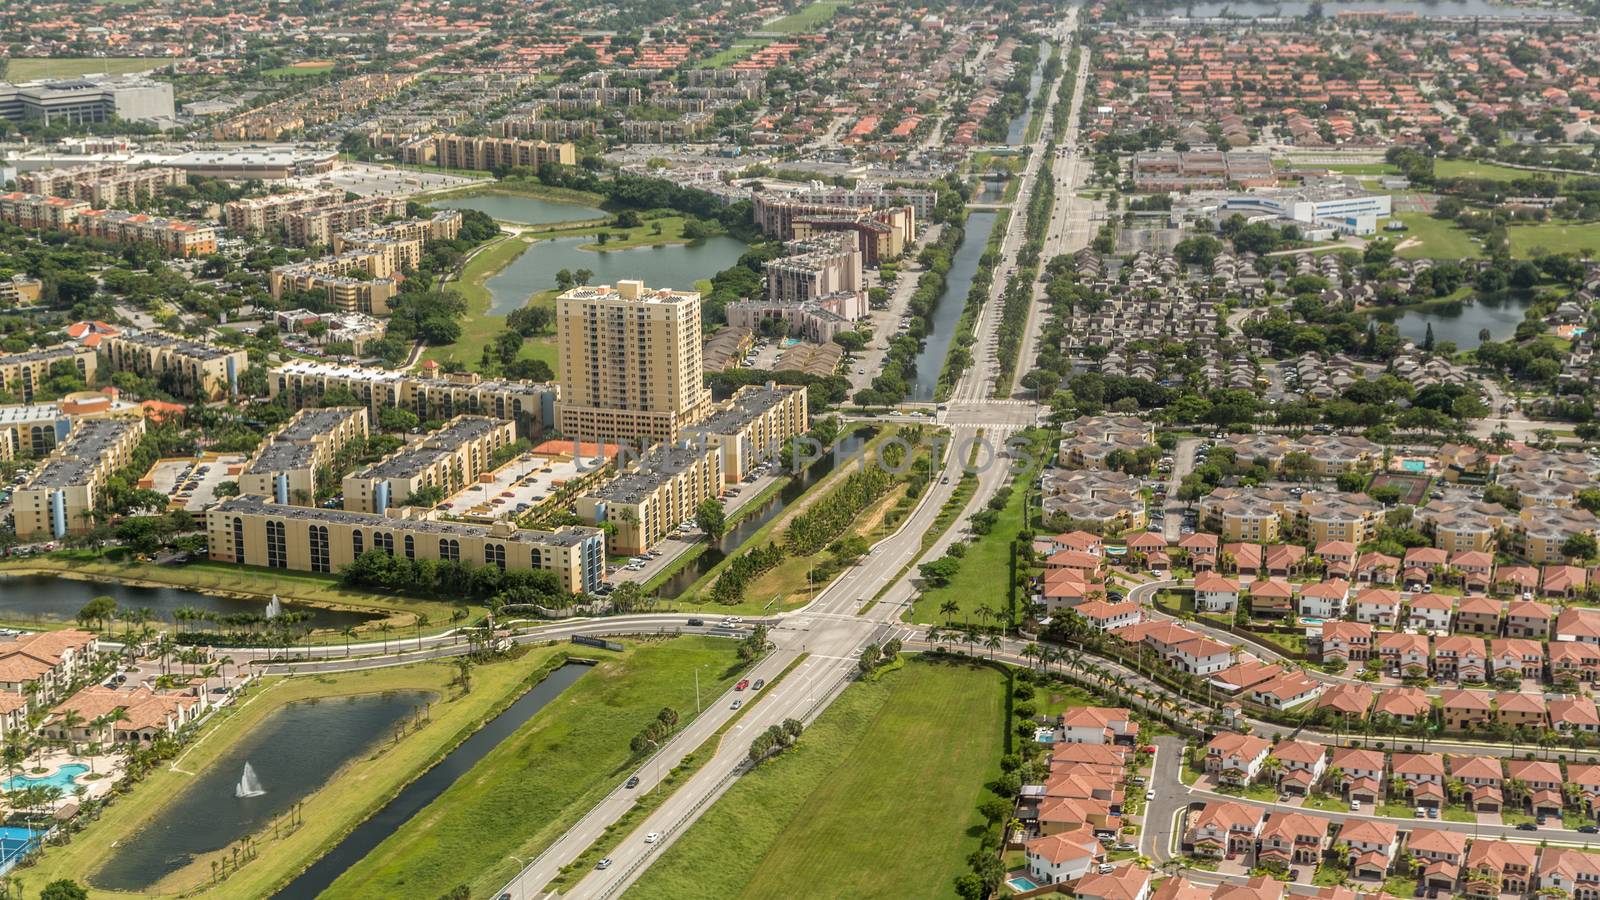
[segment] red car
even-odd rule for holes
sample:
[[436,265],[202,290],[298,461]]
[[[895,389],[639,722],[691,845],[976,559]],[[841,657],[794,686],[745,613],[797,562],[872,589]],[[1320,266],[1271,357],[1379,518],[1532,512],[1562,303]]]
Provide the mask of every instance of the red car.
[[1142,748],[1143,752],[1148,753],[1154,754],[1158,749],[1153,745],[1147,745]]
[[744,679],[736,684],[735,689],[737,691],[744,691],[748,687],[750,683],[748,679]]

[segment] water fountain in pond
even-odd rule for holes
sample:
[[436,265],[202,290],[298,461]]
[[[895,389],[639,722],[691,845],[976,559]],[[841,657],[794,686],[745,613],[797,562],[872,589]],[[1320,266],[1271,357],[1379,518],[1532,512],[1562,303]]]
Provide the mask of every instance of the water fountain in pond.
[[265,792],[251,765],[247,761],[244,766],[241,778],[235,788],[235,798],[252,798],[262,796]]
[[281,602],[278,596],[274,594],[268,604],[265,613],[265,617],[270,620],[279,617],[283,611]]

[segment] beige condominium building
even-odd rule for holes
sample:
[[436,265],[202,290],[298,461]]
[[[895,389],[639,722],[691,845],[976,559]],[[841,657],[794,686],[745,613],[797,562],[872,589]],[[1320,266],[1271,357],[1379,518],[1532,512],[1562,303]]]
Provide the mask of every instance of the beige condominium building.
[[139,404],[116,400],[110,393],[83,391],[67,395],[58,401],[0,406],[0,461],[20,457],[43,459],[68,436],[73,422],[81,419],[114,417],[143,418],[143,409]]
[[298,246],[331,246],[335,235],[343,231],[376,225],[386,219],[403,215],[406,209],[406,200],[401,197],[369,197],[328,206],[290,212],[285,218],[285,229],[289,243]]
[[807,394],[805,386],[776,385],[770,382],[763,386],[754,385],[741,388],[731,400],[698,425],[686,431],[686,440],[715,446],[719,449],[723,480],[728,484],[735,484],[747,477],[756,466],[769,459],[778,458],[790,441],[809,429]]
[[605,536],[599,528],[566,525],[553,531],[521,529],[506,520],[487,525],[433,519],[414,509],[396,509],[385,515],[274,504],[259,495],[228,498],[206,512],[209,553],[212,560],[295,571],[334,573],[370,549],[413,560],[453,561],[475,566],[495,566],[504,570],[543,570],[552,572],[567,592],[590,593],[599,587],[605,569]]
[[384,369],[347,366],[297,360],[272,369],[269,374],[269,397],[294,409],[319,406],[330,391],[348,391],[376,417],[386,406],[412,411],[421,421],[445,421],[457,415],[471,414],[511,420],[516,424],[518,438],[539,439],[555,421],[555,385],[524,381],[482,380],[474,373],[461,373],[440,377],[424,377]]
[[8,276],[0,275],[0,309],[18,306],[30,306],[38,302],[42,294],[43,284],[41,280],[22,273],[18,273]]
[[283,228],[289,214],[331,206],[344,202],[344,191],[332,189],[317,189],[234,200],[223,206],[222,221],[229,230],[237,235],[257,234]]
[[475,416],[457,416],[419,442],[402,448],[363,470],[343,478],[344,506],[346,510],[381,514],[393,507],[404,506],[413,494],[430,487],[440,487],[448,497],[491,469],[493,454],[515,441],[515,428],[511,421]]
[[342,450],[365,438],[369,432],[368,413],[366,407],[330,407],[302,410],[270,437],[247,462],[238,479],[241,494],[267,496],[277,503],[310,506],[315,504],[319,478],[330,480],[335,459]]
[[721,452],[717,445],[691,442],[686,446],[656,446],[623,473],[605,486],[576,499],[576,511],[581,521],[598,526],[609,521],[616,528],[610,541],[613,552],[635,554],[647,551],[681,523],[692,518],[698,505],[705,499],[719,497],[723,486]]
[[16,534],[23,539],[42,539],[90,530],[93,524],[92,513],[98,504],[99,492],[107,477],[128,463],[145,430],[145,422],[141,417],[77,420],[66,438],[37,470],[29,481],[15,492],[13,499]]
[[702,380],[700,298],[697,292],[646,288],[641,281],[625,280],[614,286],[581,286],[561,294],[556,302],[560,374],[559,428],[564,435],[582,440],[626,443],[637,452],[656,443],[675,441],[683,429],[700,421],[710,411],[711,397]]
[[174,395],[206,400],[216,400],[235,392],[238,379],[248,365],[248,352],[241,348],[226,348],[156,332],[106,335],[100,344],[113,371],[125,371],[156,380],[161,387]]
[[97,367],[97,354],[93,349],[76,345],[59,345],[16,354],[0,355],[0,391],[23,403],[32,403],[41,392],[43,384],[50,378],[50,370],[56,363],[71,363],[85,382],[93,380]]

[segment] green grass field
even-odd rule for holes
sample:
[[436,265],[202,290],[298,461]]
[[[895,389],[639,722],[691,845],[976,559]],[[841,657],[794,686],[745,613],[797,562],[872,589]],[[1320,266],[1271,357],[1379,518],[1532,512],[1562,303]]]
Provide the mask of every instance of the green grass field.
[[1566,221],[1550,221],[1534,225],[1520,225],[1507,227],[1507,236],[1513,255],[1519,257],[1533,257],[1538,250],[1553,253],[1581,253],[1592,258],[1600,249],[1600,223],[1581,223]]
[[1004,746],[1005,682],[999,672],[984,666],[910,659],[878,681],[853,683],[802,736],[797,747],[739,779],[636,883],[627,896],[644,900],[805,896],[809,898],[954,897],[953,880],[968,869],[965,860],[978,845],[976,806],[987,796],[983,786],[997,776]]
[[[1435,178],[1462,178],[1485,179],[1499,181],[1510,181],[1534,177],[1541,174],[1537,171],[1514,168],[1484,161],[1462,160],[1436,160],[1434,168]],[[1560,173],[1544,173],[1549,177],[1559,180],[1565,176]]]
[[1398,243],[1415,242],[1398,250],[1398,256],[1408,258],[1460,259],[1481,256],[1480,246],[1470,240],[1467,233],[1454,223],[1438,219],[1424,213],[1399,213],[1396,217],[1407,225],[1407,231],[1397,234],[1379,231],[1383,235]]
[[336,64],[332,61],[321,61],[309,62],[298,65],[286,65],[264,70],[261,74],[266,77],[281,78],[289,78],[304,77],[322,74],[332,71]]
[[720,68],[729,66],[749,56],[758,50],[772,43],[771,39],[762,38],[758,39],[740,39],[730,46],[697,63],[697,68]]
[[[434,361],[442,364],[454,359],[473,371],[481,370],[481,350],[506,328],[506,317],[489,314],[493,298],[485,282],[509,265],[532,244],[531,239],[509,236],[479,251],[463,268],[461,278],[446,285],[462,294],[467,304],[467,313],[461,321],[461,335],[454,344],[426,348],[419,361]],[[557,352],[553,334],[525,339],[518,358],[542,359],[554,370],[557,365]],[[543,302],[553,305],[555,292],[551,290],[529,297],[529,305]]]
[[679,710],[682,728],[694,715],[696,670],[702,697],[714,698],[734,681],[737,672],[732,642],[688,637],[630,645],[625,657],[609,657],[490,753],[444,793],[339,878],[322,897],[327,899],[390,897],[436,898],[464,883],[473,897],[490,896],[522,866],[510,857],[532,858],[556,839],[562,831],[628,775],[639,762],[629,749],[629,741],[665,706]]
[[1030,468],[1026,473],[1013,479],[1011,497],[990,532],[970,544],[955,576],[948,585],[923,591],[907,614],[906,620],[919,623],[944,625],[947,617],[938,610],[948,600],[954,600],[959,606],[954,622],[981,624],[975,612],[981,605],[1004,614],[1007,608],[1007,580],[1010,567],[1010,544],[1024,524],[1025,487],[1033,477],[1034,469]]
[[90,74],[124,74],[148,71],[165,66],[178,60],[170,58],[105,57],[101,58],[11,58],[6,71],[5,80],[17,82],[48,78],[66,78]]
[[796,13],[769,22],[763,26],[762,31],[790,34],[808,32],[830,21],[840,9],[849,5],[848,0],[816,0]]

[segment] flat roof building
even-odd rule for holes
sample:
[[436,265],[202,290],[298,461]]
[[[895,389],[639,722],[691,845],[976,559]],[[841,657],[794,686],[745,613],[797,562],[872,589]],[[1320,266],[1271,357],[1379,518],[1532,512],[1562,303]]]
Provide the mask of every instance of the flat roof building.
[[507,420],[462,415],[454,418],[416,443],[403,447],[370,466],[343,479],[344,507],[348,510],[381,514],[392,507],[407,505],[412,496],[428,488],[441,488],[441,498],[450,496],[492,469],[494,454],[516,441],[514,424]]
[[681,523],[691,519],[702,500],[720,498],[723,484],[721,452],[717,444],[691,443],[686,446],[658,446],[649,451],[624,473],[609,483],[576,499],[575,509],[581,521],[598,526],[610,522],[616,527],[611,540],[613,552],[634,554],[648,551]]
[[0,81],[0,116],[15,121],[38,119],[48,124],[61,123],[72,125],[107,122],[116,119],[137,122],[172,120],[175,115],[173,85],[137,74],[122,75],[87,75],[65,79],[42,80],[13,84]]
[[556,386],[542,382],[498,380],[483,380],[474,373],[460,373],[428,378],[390,370],[297,360],[272,369],[269,374],[269,395],[295,409],[319,405],[329,391],[348,391],[375,416],[385,407],[405,408],[423,421],[444,421],[464,413],[514,421],[518,438],[539,439],[555,421]]
[[748,477],[756,466],[769,459],[779,458],[784,448],[809,429],[808,393],[805,386],[777,385],[770,382],[765,385],[752,385],[741,388],[728,403],[697,425],[685,431],[685,438],[690,441],[714,445],[719,448],[723,479],[726,484],[736,484]]
[[238,378],[248,365],[248,352],[241,348],[227,348],[157,332],[106,335],[100,343],[113,371],[125,371],[156,380],[166,390],[174,395],[205,400],[215,400],[236,392]]
[[99,492],[106,478],[128,463],[145,430],[144,418],[83,419],[74,423],[68,436],[12,497],[16,534],[23,539],[59,538],[67,534],[89,531],[94,525],[93,514],[100,501]]
[[341,452],[369,434],[368,411],[363,407],[330,407],[302,410],[267,439],[246,464],[238,479],[240,494],[270,496],[276,504],[315,505],[320,487],[333,488],[333,465]]
[[43,391],[45,383],[50,377],[51,368],[58,363],[70,363],[85,382],[93,381],[99,360],[94,349],[78,345],[65,344],[16,354],[0,355],[0,390],[11,395],[23,403],[32,403]]

